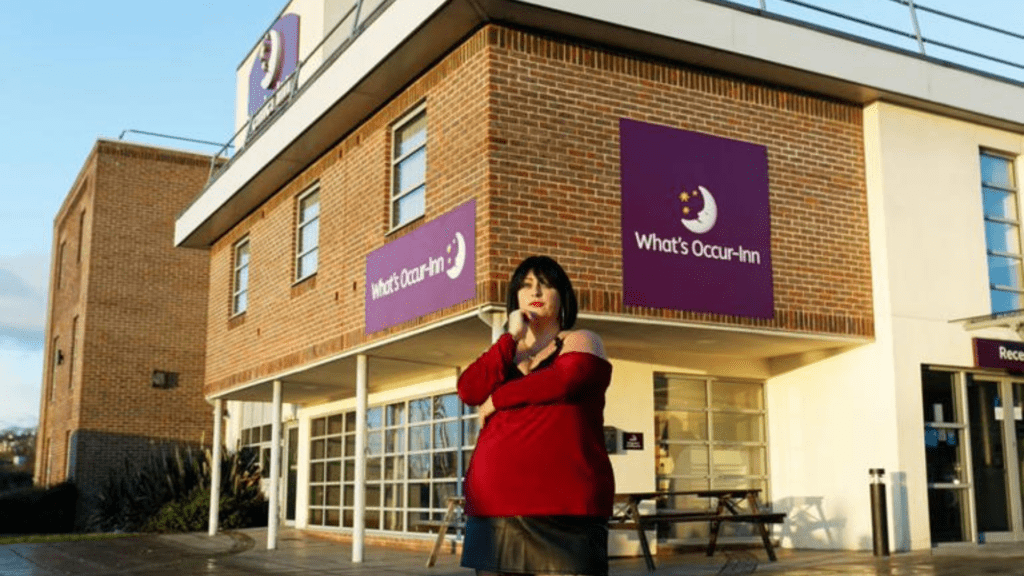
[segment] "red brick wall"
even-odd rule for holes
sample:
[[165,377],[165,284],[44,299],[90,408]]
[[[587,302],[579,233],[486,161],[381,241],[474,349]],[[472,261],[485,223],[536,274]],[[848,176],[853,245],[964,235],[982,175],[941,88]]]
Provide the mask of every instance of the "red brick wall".
[[[173,227],[178,214],[202,189],[209,171],[209,157],[118,142],[99,141],[89,157],[75,186],[55,220],[55,257],[62,239],[65,243],[60,288],[55,285],[57,262],[51,272],[51,304],[42,399],[40,447],[51,441],[53,457],[50,478],[39,480],[50,483],[66,478],[67,433],[94,432],[159,441],[209,442],[212,435],[212,412],[203,395],[209,255],[206,251],[174,248]],[[57,383],[52,402],[48,392],[53,336],[57,336],[66,361],[57,368]],[[151,376],[153,369],[179,373],[178,388],[164,390],[152,388]],[[108,462],[77,462],[76,480],[82,472],[124,462],[124,453],[110,449]],[[70,336],[74,316],[78,316],[73,377],[69,386]],[[86,213],[83,250],[78,261],[78,240],[82,209]],[[37,477],[45,470],[45,462],[38,462]]]
[[[552,254],[566,267],[579,291],[582,310],[852,335],[873,335],[860,107],[665,63],[659,63],[489,25],[447,56],[214,245],[211,256],[207,394],[229,388],[488,302],[501,302],[506,280],[515,264],[530,253]],[[761,144],[768,147],[776,317],[772,321],[675,311],[622,308],[618,121],[622,116]],[[426,102],[428,118],[427,221],[472,198],[477,198],[478,299],[367,337],[363,335],[364,255],[416,227],[387,236],[390,126],[421,102]],[[321,189],[320,264],[317,277],[293,287],[295,197],[319,180]],[[249,311],[230,320],[232,245],[248,233],[251,244]]]

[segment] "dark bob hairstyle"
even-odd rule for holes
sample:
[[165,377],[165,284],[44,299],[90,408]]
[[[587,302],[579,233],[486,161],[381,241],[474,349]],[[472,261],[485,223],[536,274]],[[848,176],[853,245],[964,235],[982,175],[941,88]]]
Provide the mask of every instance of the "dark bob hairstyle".
[[507,292],[506,309],[509,314],[519,308],[518,292],[523,285],[527,275],[532,271],[540,282],[557,290],[560,300],[559,319],[560,329],[565,330],[572,328],[577,318],[578,307],[576,295],[568,276],[562,267],[552,258],[545,256],[530,256],[521,262],[512,275]]

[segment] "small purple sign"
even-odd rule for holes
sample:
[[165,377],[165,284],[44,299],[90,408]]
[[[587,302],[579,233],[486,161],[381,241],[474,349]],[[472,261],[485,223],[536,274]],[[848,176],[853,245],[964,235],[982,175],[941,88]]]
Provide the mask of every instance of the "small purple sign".
[[368,334],[474,298],[476,294],[475,269],[475,200],[471,200],[402,237],[371,253],[366,258],[366,302],[365,306],[366,332]]
[[1024,372],[1024,343],[1021,342],[973,338],[975,366],[980,367],[1005,369]]
[[254,116],[280,85],[296,68],[298,61],[299,35],[299,16],[295,14],[285,14],[274,24],[256,47],[256,57],[250,72],[249,81],[248,112],[249,116]]
[[764,146],[622,118],[620,122],[621,200],[624,305],[715,313],[758,318],[774,318],[768,184],[767,151]]

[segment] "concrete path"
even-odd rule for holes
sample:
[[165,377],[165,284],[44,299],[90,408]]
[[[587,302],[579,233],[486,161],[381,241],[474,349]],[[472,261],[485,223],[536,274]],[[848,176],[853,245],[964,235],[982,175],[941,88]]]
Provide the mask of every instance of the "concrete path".
[[[265,550],[266,529],[253,529],[219,534],[212,538],[200,533],[175,535],[145,535],[94,541],[0,546],[0,576],[152,576],[375,575],[471,576],[471,571],[460,568],[456,555],[442,554],[433,568],[425,568],[426,552],[367,546],[362,564],[351,563],[351,545],[330,540],[306,532],[288,529],[280,530],[278,550]],[[657,576],[691,576],[762,573],[776,575],[978,576],[983,575],[1024,576],[1024,544],[988,544],[983,546],[899,554],[880,559],[863,552],[826,552],[779,550],[779,562],[768,562],[762,550],[724,550],[710,559],[701,553],[657,557]],[[641,558],[612,560],[610,576],[644,576],[648,574]]]

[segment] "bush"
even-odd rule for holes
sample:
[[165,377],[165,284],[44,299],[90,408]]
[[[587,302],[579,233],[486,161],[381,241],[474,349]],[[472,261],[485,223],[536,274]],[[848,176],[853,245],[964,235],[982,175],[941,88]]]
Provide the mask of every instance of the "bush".
[[[111,474],[103,486],[97,499],[97,511],[87,520],[87,529],[93,531],[199,531],[207,529],[209,505],[212,455],[207,451],[177,446],[170,450],[164,450],[139,463],[126,460],[123,471]],[[266,524],[266,501],[259,488],[259,464],[250,457],[225,452],[221,465],[220,525],[228,529]],[[262,510],[263,516],[259,519],[258,510]]]
[[48,534],[65,533],[73,531],[78,492],[72,483],[63,483],[47,489],[41,488],[26,488],[7,493],[0,497],[0,533],[9,534]]

